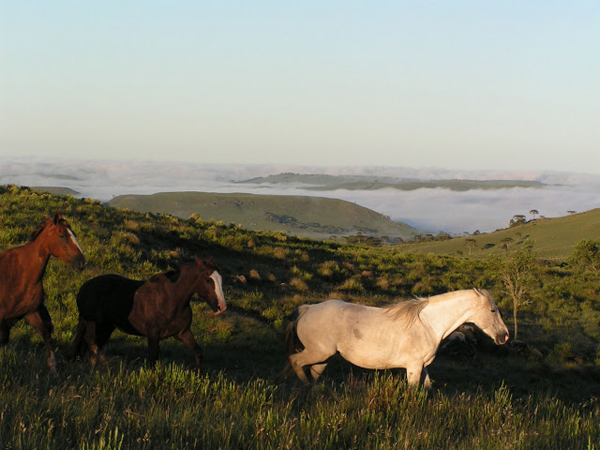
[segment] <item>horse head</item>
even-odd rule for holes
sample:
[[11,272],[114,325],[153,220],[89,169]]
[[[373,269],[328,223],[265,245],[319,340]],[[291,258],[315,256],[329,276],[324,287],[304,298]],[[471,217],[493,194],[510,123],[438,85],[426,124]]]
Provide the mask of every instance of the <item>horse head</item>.
[[206,303],[210,306],[217,316],[226,310],[227,306],[222,287],[222,277],[216,264],[212,258],[206,261],[203,261],[196,257],[196,267],[198,268],[199,272],[197,280],[197,293],[201,298],[205,299]]
[[75,234],[66,220],[62,217],[60,213],[56,213],[54,218],[46,220],[34,234],[33,239],[44,239],[50,254],[60,259],[64,262],[70,265],[77,271],[82,271],[85,266],[86,261],[81,248],[77,241]]
[[475,289],[475,293],[479,299],[473,313],[473,317],[471,321],[481,329],[485,333],[492,338],[497,345],[505,344],[509,338],[509,332],[502,318],[500,310],[496,305],[488,291]]

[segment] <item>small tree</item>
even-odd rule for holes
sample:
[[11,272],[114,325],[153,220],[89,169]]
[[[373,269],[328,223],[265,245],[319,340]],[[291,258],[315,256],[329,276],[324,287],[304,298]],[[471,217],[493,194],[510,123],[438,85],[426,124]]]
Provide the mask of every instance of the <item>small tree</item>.
[[507,237],[502,240],[503,246],[503,248],[507,251],[508,251],[509,245],[514,241],[512,237]]
[[530,213],[533,217],[534,221],[535,220],[537,215],[539,215],[539,214],[538,210],[534,209],[533,208],[530,212]]
[[469,254],[470,256],[472,252],[472,248],[477,245],[476,240],[472,238],[468,238],[465,240],[465,244],[469,249]]
[[533,253],[533,242],[528,240],[524,247],[511,253],[506,259],[500,270],[500,276],[504,289],[513,302],[514,338],[518,338],[518,311],[520,307],[529,304],[531,300],[526,300],[531,283],[535,280],[534,270],[535,260]]
[[511,219],[509,223],[509,227],[513,227],[521,225],[526,223],[526,219],[525,215],[514,215],[512,219]]

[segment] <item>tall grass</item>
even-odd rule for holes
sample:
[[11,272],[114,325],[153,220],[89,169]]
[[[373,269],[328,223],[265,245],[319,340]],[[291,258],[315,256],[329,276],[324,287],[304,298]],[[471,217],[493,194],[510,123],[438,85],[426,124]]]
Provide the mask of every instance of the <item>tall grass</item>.
[[178,449],[193,448],[249,449],[314,448],[391,449],[395,448],[516,449],[547,448],[596,449],[600,440],[600,406],[597,400],[580,406],[570,405],[549,396],[532,396],[516,399],[510,389],[501,385],[489,391],[448,394],[439,391],[429,396],[425,391],[409,389],[403,378],[391,373],[375,373],[367,377],[341,384],[320,384],[311,390],[261,379],[232,380],[223,372],[200,376],[175,364],[160,364],[155,371],[141,367],[134,369],[122,363],[108,373],[87,370],[78,365],[66,366],[56,378],[20,370],[22,362],[3,354],[2,365],[12,376],[3,375],[0,409],[0,440],[3,448],[95,449],[104,448]]

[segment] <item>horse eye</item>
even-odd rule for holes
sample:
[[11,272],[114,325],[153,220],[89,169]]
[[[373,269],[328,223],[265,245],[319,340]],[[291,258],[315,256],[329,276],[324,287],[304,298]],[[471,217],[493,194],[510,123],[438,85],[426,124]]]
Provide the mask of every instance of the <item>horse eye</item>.
[[491,312],[494,313],[498,310],[495,309],[492,309]]

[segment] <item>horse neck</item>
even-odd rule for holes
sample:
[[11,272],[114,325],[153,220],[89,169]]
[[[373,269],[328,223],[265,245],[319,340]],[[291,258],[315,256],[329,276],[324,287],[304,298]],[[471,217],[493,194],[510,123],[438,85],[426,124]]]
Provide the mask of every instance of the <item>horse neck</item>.
[[196,291],[197,278],[197,274],[190,265],[185,265],[180,268],[181,273],[179,277],[176,282],[171,284],[170,287],[172,294],[178,298],[182,298],[184,302],[189,302]]
[[36,280],[41,280],[45,273],[51,254],[47,246],[43,241],[39,235],[36,239],[22,246],[21,249],[25,256],[22,260],[23,264],[27,266],[31,273],[32,277]]
[[441,295],[442,296],[431,297],[427,306],[422,310],[420,315],[423,322],[431,327],[436,338],[441,341],[458,328],[459,326],[468,321],[471,316],[471,310],[473,305],[474,291],[460,291]]

